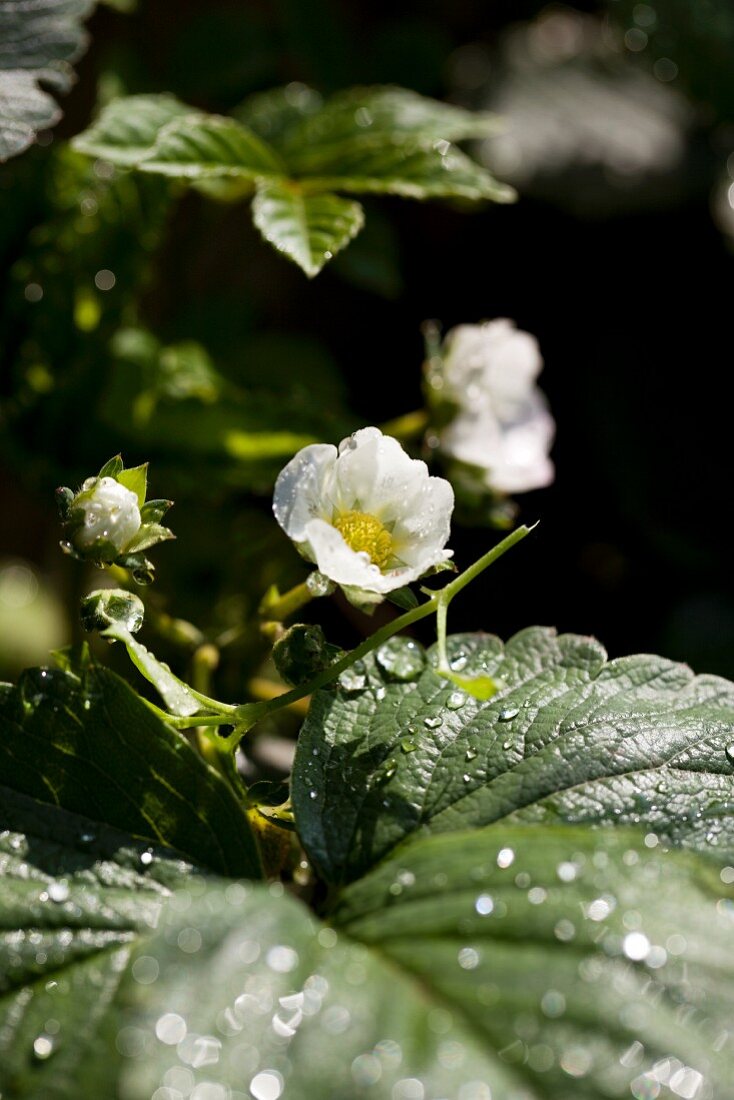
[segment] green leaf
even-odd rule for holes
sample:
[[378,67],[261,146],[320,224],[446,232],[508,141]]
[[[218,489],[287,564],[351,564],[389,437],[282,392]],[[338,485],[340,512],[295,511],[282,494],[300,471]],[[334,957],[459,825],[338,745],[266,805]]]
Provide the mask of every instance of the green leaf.
[[303,194],[297,185],[285,181],[260,184],[253,203],[253,216],[255,224],[266,240],[300,267],[310,277],[315,276],[332,256],[345,247],[364,225],[364,214],[360,204],[332,194]]
[[283,175],[283,168],[278,158],[262,140],[235,120],[218,116],[191,115],[168,123],[159,133],[153,149],[137,163],[140,170],[164,174],[172,177],[194,179],[222,176],[250,179]]
[[[629,1100],[630,1096],[698,1097],[729,1096],[734,975],[729,964],[734,893],[710,862],[693,854],[650,851],[636,833],[498,826],[417,842],[341,895],[329,927],[317,921],[300,902],[283,894],[282,885],[209,884],[196,880],[162,912],[157,934],[140,948],[140,971],[156,974],[147,984],[128,969],[106,1021],[96,1061],[80,1069],[78,1095],[123,1096],[128,1100],[146,1100],[177,1080],[192,1095],[290,1096],[303,1100],[442,1098],[458,1100]],[[120,1056],[118,1036],[134,1038],[137,1055]]]
[[397,144],[409,139],[420,138],[432,142],[454,142],[469,138],[480,138],[498,132],[498,119],[496,115],[471,111],[425,97],[405,88],[391,86],[354,87],[335,95],[319,110],[302,111],[300,121],[295,118],[278,144],[287,158],[309,148],[318,147],[320,154],[334,160],[349,154],[356,144],[379,146],[387,142]]
[[478,634],[448,639],[453,671],[467,677],[485,675],[505,686],[487,702],[477,700],[416,661],[413,681],[394,683],[381,651],[365,662],[359,690],[322,691],[315,696],[298,742],[292,788],[298,829],[311,860],[329,882],[348,881],[359,876],[411,834],[479,827],[501,819],[642,825],[668,843],[734,854],[734,685],[715,676],[694,676],[688,667],[648,654],[607,661],[604,649],[593,639],[530,627],[504,645],[493,636]]
[[128,835],[0,787],[0,1092],[11,1100],[81,1096],[75,1080],[79,1067],[98,1041],[99,1028],[120,981],[131,950],[141,934],[150,934],[156,926],[161,906],[172,890],[186,885],[198,872],[173,853],[152,848]]
[[489,200],[497,202],[512,202],[516,196],[513,189],[497,181],[490,173],[449,142],[433,145],[422,139],[411,139],[397,144],[385,143],[378,145],[356,142],[332,155],[332,149],[313,146],[291,155],[292,169],[308,189],[346,191],[356,193],[387,193],[420,200],[432,198],[460,198],[472,201]]
[[85,50],[89,38],[81,24],[94,8],[93,0],[36,0],[32,3],[24,3],[19,0],[5,0],[0,6],[0,163],[21,153],[33,143],[38,132],[55,125],[63,115],[53,97],[41,88],[41,83],[52,86],[55,92],[66,93],[72,85],[74,76],[71,65]]
[[79,677],[60,670],[35,669],[24,672],[17,687],[0,687],[0,777],[9,788],[173,849],[215,872],[257,877],[260,873],[258,857],[244,810],[222,778],[196,754],[184,737],[162,722],[125,681],[104,668],[92,666]]
[[166,124],[183,116],[191,117],[192,109],[169,95],[137,95],[116,99],[102,110],[98,119],[84,132],[73,140],[74,147],[87,155],[105,159],[121,166],[131,166],[137,163],[152,151],[159,133]]
[[296,125],[319,110],[323,101],[318,93],[304,84],[293,82],[285,87],[277,88],[250,96],[231,113],[241,122],[279,150],[283,148],[284,141]]
[[115,475],[117,481],[129,490],[137,495],[139,508],[144,506],[147,489],[147,478],[148,462],[138,466],[122,469]]

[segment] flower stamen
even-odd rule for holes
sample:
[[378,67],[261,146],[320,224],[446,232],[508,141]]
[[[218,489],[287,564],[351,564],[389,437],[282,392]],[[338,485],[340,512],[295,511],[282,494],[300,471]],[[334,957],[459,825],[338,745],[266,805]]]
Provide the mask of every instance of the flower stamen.
[[366,553],[373,564],[384,570],[393,555],[393,541],[390,534],[382,523],[376,516],[354,510],[349,510],[342,512],[336,512],[332,519],[332,524],[340,533],[349,547],[357,553]]

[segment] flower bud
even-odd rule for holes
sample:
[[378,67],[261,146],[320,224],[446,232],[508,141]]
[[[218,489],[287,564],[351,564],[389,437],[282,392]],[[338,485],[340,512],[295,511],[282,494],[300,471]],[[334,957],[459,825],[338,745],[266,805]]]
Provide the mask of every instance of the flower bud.
[[136,633],[143,624],[144,614],[144,606],[140,598],[135,594],[122,589],[104,589],[91,592],[81,600],[80,615],[83,628],[88,632],[104,630],[113,625],[121,625],[131,633]]
[[273,657],[277,670],[284,681],[293,686],[297,686],[307,681],[338,659],[342,651],[328,643],[321,626],[297,623],[290,627],[275,644],[273,650]]
[[165,500],[145,501],[147,485],[147,464],[129,468],[124,467],[121,456],[117,455],[104,465],[97,476],[86,479],[77,493],[63,486],[56,491],[56,498],[64,533],[61,549],[75,557],[91,561],[101,566],[116,565],[129,569],[137,583],[149,583],[153,578],[153,565],[142,552],[157,543],[174,537],[171,531],[159,523],[173,502]]
[[112,477],[87,478],[70,507],[71,516],[77,513],[77,525],[72,540],[75,548],[84,554],[100,552],[100,560],[113,560],[129,546],[142,525],[137,495]]

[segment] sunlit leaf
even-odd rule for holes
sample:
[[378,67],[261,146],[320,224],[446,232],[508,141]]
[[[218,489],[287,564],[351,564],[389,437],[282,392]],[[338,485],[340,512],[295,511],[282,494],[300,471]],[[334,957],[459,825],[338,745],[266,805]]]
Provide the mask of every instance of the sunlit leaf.
[[0,690],[0,774],[3,784],[11,789],[176,850],[211,870],[228,874],[259,875],[259,861],[243,807],[219,774],[205,764],[183,736],[161,721],[125,681],[103,667],[91,666],[79,676],[60,670],[36,669],[25,672],[16,688],[4,684]]
[[464,677],[488,677],[504,686],[484,703],[435,673],[435,664],[415,662],[413,678],[395,681],[390,670],[395,651],[368,659],[357,684],[317,693],[299,739],[293,778],[293,799],[298,827],[311,858],[326,879],[337,882],[358,877],[408,836],[482,826],[501,819],[641,825],[669,843],[734,855],[734,685],[715,676],[694,676],[689,667],[655,656],[634,656],[607,661],[603,648],[593,639],[531,627],[504,644],[488,634],[457,636],[449,640],[452,669]]
[[253,213],[255,224],[267,241],[303,269],[308,276],[314,277],[334,254],[346,246],[362,227],[364,219],[363,210],[359,203],[331,194],[304,194],[297,184],[274,181],[259,187],[253,203]]
[[68,92],[75,76],[70,65],[83,53],[87,43],[87,36],[82,24],[94,6],[94,0],[4,0],[0,5],[0,162],[20,153],[33,143],[39,131],[54,126],[62,114],[53,97],[41,87],[43,83],[58,93]]

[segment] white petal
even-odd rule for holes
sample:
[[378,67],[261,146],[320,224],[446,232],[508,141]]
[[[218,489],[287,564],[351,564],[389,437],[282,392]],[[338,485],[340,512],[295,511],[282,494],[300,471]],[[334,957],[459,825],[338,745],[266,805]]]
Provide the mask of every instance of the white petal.
[[334,494],[334,472],[337,459],[337,450],[333,445],[315,444],[304,448],[286,465],[277,478],[274,491],[273,510],[276,519],[288,536],[299,544],[304,542],[306,525],[315,517],[329,515],[333,510],[331,499]]
[[536,393],[523,406],[517,419],[503,424],[490,412],[460,413],[445,432],[441,442],[444,450],[458,460],[486,471],[486,480],[489,486],[499,491],[511,493],[528,491],[546,486],[553,481],[554,467],[548,456],[555,432],[555,424],[540,394]]
[[384,436],[375,428],[365,428],[341,443],[336,471],[336,496],[342,510],[353,509],[374,515],[384,523],[391,523],[400,514],[410,507],[412,499],[418,495],[428,475],[425,463],[410,458],[395,438]]
[[491,406],[500,417],[514,416],[514,407],[529,395],[542,368],[543,363],[537,340],[530,334],[516,329],[514,322],[505,318],[477,325],[462,325],[450,331],[445,340],[444,367],[448,386],[454,397],[465,408],[474,409],[479,405]]
[[112,477],[86,479],[81,492],[87,495],[85,500],[83,495],[80,504],[84,514],[84,523],[73,536],[78,549],[89,549],[100,539],[106,539],[121,553],[141,527],[141,520],[137,495]]
[[414,499],[411,506],[396,522],[393,531],[394,552],[398,558],[419,571],[418,576],[439,562],[447,559],[452,553],[442,550],[449,538],[451,517],[454,505],[454,492],[449,482],[442,478],[428,477],[424,483],[418,499]]

